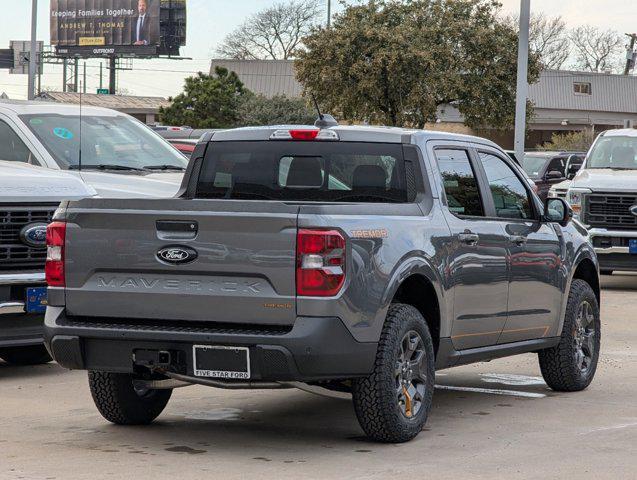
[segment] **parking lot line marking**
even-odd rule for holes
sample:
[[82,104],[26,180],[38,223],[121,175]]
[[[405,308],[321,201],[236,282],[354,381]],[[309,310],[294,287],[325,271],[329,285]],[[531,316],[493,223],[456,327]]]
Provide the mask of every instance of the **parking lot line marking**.
[[529,376],[513,374],[504,374],[488,373],[486,374],[480,374],[484,382],[489,383],[497,383],[512,386],[525,386],[546,385],[546,384],[542,377]]
[[582,435],[599,432],[616,430],[628,428],[635,427],[637,426],[637,421],[632,423],[620,424],[618,425],[606,427],[602,427],[590,430],[586,432],[581,433],[581,436]]
[[436,385],[435,388],[437,389],[455,391],[462,391],[476,393],[481,393],[498,395],[509,396],[514,396],[528,398],[544,398],[547,396],[545,394],[529,392],[510,390],[494,389],[470,387],[465,387],[442,385]]

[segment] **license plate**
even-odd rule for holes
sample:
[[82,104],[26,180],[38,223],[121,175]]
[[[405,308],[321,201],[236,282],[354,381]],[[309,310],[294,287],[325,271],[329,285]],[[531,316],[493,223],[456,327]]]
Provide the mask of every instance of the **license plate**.
[[43,313],[46,311],[47,301],[47,287],[35,287],[33,288],[27,288],[26,293],[25,305],[25,309],[27,313]]
[[202,377],[245,380],[250,378],[250,362],[249,349],[245,347],[215,346],[205,346],[195,345],[193,348],[193,358],[194,372],[195,376]]
[[630,239],[629,242],[629,253],[632,254],[637,254],[637,239]]

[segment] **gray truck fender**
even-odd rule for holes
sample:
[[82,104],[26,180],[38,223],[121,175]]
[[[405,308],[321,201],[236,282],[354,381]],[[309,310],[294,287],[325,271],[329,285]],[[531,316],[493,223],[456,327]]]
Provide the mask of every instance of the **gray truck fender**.
[[440,309],[441,322],[441,336],[450,334],[451,326],[444,320],[451,317],[447,315],[449,307],[445,293],[444,283],[441,274],[431,263],[428,259],[422,256],[410,256],[403,259],[394,270],[388,282],[387,287],[382,298],[382,310],[384,315],[402,283],[408,278],[413,275],[420,275],[424,277],[432,284],[435,291]]
[[590,244],[586,243],[581,246],[574,257],[569,269],[569,275],[566,281],[560,315],[559,322],[559,327],[556,335],[560,336],[562,332],[570,289],[577,269],[583,260],[590,260],[595,265],[598,277],[598,285],[599,283],[599,266],[597,258],[593,248]]

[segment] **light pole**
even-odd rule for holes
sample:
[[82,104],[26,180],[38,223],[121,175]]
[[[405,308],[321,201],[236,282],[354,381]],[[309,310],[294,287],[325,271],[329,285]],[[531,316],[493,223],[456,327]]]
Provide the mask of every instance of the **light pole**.
[[327,0],[327,28],[330,28],[331,24],[331,0]]
[[37,69],[37,0],[32,0],[32,11],[31,34],[28,76],[28,99],[32,101],[35,97],[35,84]]
[[515,126],[515,133],[514,148],[517,160],[522,161],[525,148],[526,120],[526,112],[528,92],[528,69],[529,47],[530,7],[530,0],[521,0],[520,15],[517,79],[516,105]]

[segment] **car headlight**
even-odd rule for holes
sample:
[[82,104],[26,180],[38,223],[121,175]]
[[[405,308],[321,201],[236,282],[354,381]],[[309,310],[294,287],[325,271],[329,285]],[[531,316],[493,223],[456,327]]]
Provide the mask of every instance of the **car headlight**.
[[573,210],[574,214],[578,216],[581,213],[583,196],[591,193],[591,189],[577,188],[569,188],[567,196],[567,201],[570,205]]

